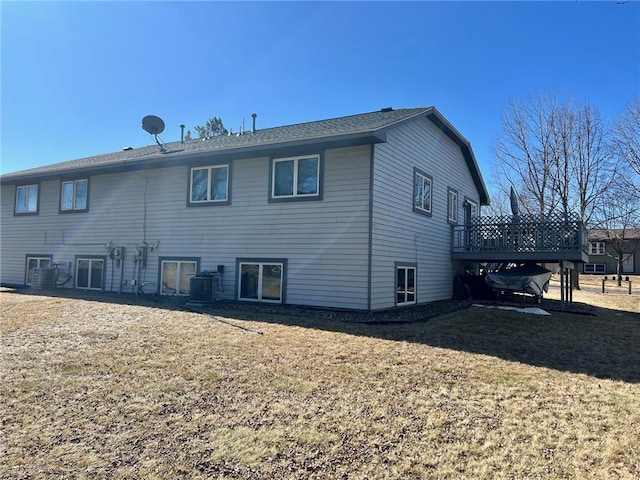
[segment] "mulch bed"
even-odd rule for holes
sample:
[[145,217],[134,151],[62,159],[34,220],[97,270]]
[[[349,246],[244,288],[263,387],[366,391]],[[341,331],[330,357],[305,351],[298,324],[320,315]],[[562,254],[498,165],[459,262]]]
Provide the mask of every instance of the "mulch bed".
[[474,303],[493,306],[538,307],[548,311],[564,312],[582,314],[594,314],[595,306],[575,302],[564,306],[560,301],[542,298],[541,303],[535,303],[531,296],[515,295],[500,296],[495,300],[445,300],[410,306],[371,312],[303,306],[232,301],[220,301],[209,304],[188,304],[188,297],[163,296],[154,294],[138,295],[127,293],[94,292],[69,289],[40,289],[26,288],[12,291],[23,294],[73,298],[96,301],[184,310],[185,309],[222,317],[271,315],[276,316],[303,317],[312,320],[337,321],[355,323],[367,323],[378,324],[423,322],[434,318],[470,307]]

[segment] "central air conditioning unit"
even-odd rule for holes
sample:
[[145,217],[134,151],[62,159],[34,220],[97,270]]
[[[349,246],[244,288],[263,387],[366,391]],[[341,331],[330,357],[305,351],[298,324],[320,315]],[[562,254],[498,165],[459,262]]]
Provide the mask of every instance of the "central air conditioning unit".
[[56,288],[56,268],[36,268],[33,270],[32,283],[32,288],[37,289],[41,289]]
[[198,277],[191,277],[190,282],[190,303],[195,303],[200,304],[211,303],[215,301],[215,293],[218,288],[218,284],[219,278],[212,276],[200,276]]

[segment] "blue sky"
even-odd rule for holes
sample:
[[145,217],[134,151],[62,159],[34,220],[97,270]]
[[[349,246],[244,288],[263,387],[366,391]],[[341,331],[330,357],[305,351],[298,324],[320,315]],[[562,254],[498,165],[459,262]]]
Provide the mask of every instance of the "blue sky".
[[640,3],[592,2],[233,2],[1,2],[1,172],[5,173],[154,143],[152,137],[141,129],[141,119],[148,113],[162,117],[167,127],[161,138],[166,142],[179,140],[181,123],[191,128],[213,116],[222,117],[226,127],[237,131],[243,120],[250,127],[251,113],[256,112],[258,129],[388,108],[436,106],[472,144],[487,183],[491,183],[492,146],[501,128],[500,117],[510,99],[524,100],[536,90],[554,90],[591,103],[612,120],[640,90]]

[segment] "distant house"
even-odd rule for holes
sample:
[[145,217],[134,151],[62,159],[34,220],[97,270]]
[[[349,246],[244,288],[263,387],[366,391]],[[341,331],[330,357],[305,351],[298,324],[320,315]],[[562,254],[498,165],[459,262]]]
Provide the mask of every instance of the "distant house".
[[594,229],[589,232],[589,261],[583,265],[583,273],[608,274],[616,274],[618,271],[618,257],[622,254],[622,274],[640,274],[640,229]]
[[220,279],[215,298],[372,310],[451,298],[454,276],[464,270],[466,261],[452,259],[452,227],[470,221],[488,201],[488,194],[469,142],[433,107],[381,111],[217,137],[136,148],[7,174],[1,177],[1,283],[5,285],[31,285],[35,274],[56,266],[58,287],[101,291],[189,295],[191,277],[211,272]]

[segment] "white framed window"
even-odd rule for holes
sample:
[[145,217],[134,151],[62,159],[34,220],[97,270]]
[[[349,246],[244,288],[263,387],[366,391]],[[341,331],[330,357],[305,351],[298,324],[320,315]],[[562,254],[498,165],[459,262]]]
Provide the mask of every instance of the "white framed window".
[[161,257],[160,262],[161,267],[160,272],[161,285],[160,292],[163,295],[190,295],[190,280],[197,274],[199,261],[195,259],[162,259]]
[[26,271],[25,284],[30,286],[33,282],[33,273],[35,269],[42,268],[48,268],[52,266],[52,255],[27,255],[26,260]]
[[606,243],[604,242],[589,242],[589,255],[602,255],[606,254]]
[[101,257],[76,257],[76,288],[90,290],[103,290],[104,286],[105,270],[105,258]]
[[599,273],[603,274],[606,273],[606,264],[585,263],[584,266],[584,273]]
[[432,212],[432,200],[433,178],[424,172],[414,167],[413,207],[414,211],[421,214],[431,216]]
[[189,197],[189,204],[229,204],[229,164],[198,167],[190,168]]
[[286,266],[286,261],[264,261],[238,260],[238,300],[275,303],[283,303],[284,299],[284,278]]
[[275,159],[272,160],[271,172],[271,181],[270,200],[276,200],[320,198],[321,185],[320,181],[321,161],[320,155],[309,155],[303,156]]
[[79,179],[81,180],[63,181],[61,184],[61,194],[60,211],[62,212],[77,211],[86,211],[88,203],[88,179]]
[[396,305],[398,306],[416,304],[416,267],[412,265],[400,265],[396,264]]
[[15,214],[38,214],[38,204],[39,184],[33,184],[31,185],[16,186],[16,193]]
[[449,187],[448,190],[448,222],[450,223],[457,224],[458,220],[458,191]]

